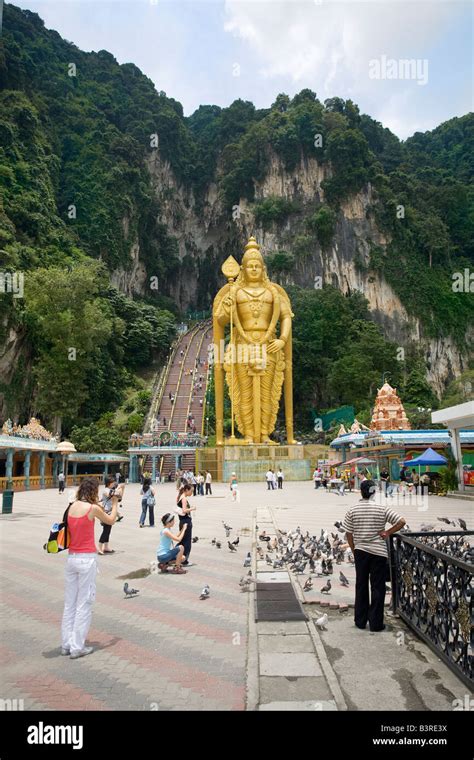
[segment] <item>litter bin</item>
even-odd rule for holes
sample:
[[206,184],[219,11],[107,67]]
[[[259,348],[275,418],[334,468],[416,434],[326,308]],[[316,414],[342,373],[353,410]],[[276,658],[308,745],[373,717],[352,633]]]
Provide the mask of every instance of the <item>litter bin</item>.
[[3,492],[2,509],[2,514],[8,514],[12,513],[13,506],[13,502],[14,490],[6,490]]

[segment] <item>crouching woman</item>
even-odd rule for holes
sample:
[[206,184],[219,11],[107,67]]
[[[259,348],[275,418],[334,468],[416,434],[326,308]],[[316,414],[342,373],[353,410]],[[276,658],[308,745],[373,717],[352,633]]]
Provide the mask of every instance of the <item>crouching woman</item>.
[[175,536],[171,531],[174,524],[175,518],[172,513],[167,513],[162,518],[163,528],[160,532],[160,543],[157,552],[157,556],[159,567],[162,572],[167,572],[168,563],[175,561],[174,573],[179,574],[184,574],[187,572],[181,566],[184,555],[184,546],[180,545],[173,548],[173,542],[179,543],[183,538],[188,527],[185,523],[180,532]]

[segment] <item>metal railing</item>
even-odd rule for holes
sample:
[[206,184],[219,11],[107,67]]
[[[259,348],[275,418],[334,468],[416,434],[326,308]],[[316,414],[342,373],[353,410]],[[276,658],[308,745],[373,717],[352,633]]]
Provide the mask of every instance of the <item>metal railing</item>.
[[[469,688],[474,689],[474,563],[465,560],[465,546],[468,536],[474,536],[474,531],[448,531],[424,533],[398,533],[391,537],[390,552],[392,579],[392,608],[416,633],[450,668]],[[442,546],[445,538],[449,544],[446,551]]]
[[[43,479],[41,476],[29,476],[29,485],[27,485],[27,479],[23,476],[10,478],[4,477],[0,477],[0,493],[6,490],[12,490],[16,492],[31,490],[37,490],[51,488],[55,488],[59,485],[57,478],[50,475],[45,475]],[[94,477],[102,480],[102,473],[89,473],[73,475],[70,472],[67,477],[66,487],[73,485],[78,485],[82,479],[87,478]],[[44,480],[44,485],[40,482]]]

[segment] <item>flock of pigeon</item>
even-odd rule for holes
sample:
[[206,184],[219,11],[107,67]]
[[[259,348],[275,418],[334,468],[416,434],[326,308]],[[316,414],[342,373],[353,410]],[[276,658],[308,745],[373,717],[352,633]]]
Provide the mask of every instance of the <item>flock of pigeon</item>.
[[[325,578],[325,584],[319,589],[320,593],[330,595],[334,581],[334,565],[339,566],[346,562],[353,566],[355,557],[345,539],[345,532],[341,521],[337,521],[333,524],[337,532],[321,529],[320,535],[310,535],[309,531],[303,532],[299,525],[294,531],[288,532],[279,530],[273,539],[263,530],[258,534],[259,529],[256,525],[258,538],[257,559],[264,561],[275,570],[285,567],[296,574],[303,574],[309,566],[309,576],[303,586],[304,593],[313,590],[314,578]],[[438,550],[465,561],[474,564],[474,548],[463,534],[449,535],[432,535],[436,529],[435,525],[422,524],[419,531],[428,535],[416,539]],[[233,527],[223,522],[228,550],[233,553],[238,552],[239,538],[229,541]],[[246,575],[240,578],[239,586],[243,592],[249,591],[256,582],[250,569]],[[459,527],[464,531],[468,531],[466,523],[462,518],[451,520],[445,517],[437,517],[438,521],[455,528]],[[325,630],[329,618],[326,613],[315,621],[320,629]],[[346,588],[350,586],[350,582],[339,567],[339,585]],[[123,589],[126,598],[138,595],[139,590],[130,588],[126,582]],[[210,588],[207,583],[199,594],[200,601],[210,598]],[[251,552],[247,552],[242,567],[251,568]],[[210,543],[220,550],[224,542],[214,537]],[[158,561],[151,561],[151,573],[159,573]],[[409,532],[410,528],[406,525],[402,532]],[[195,537],[191,540],[195,543],[200,539]]]
[[[433,531],[439,532],[435,526],[423,524],[420,529],[426,536],[417,536],[417,540],[432,548],[447,554],[451,557],[459,559],[470,564],[474,564],[474,547],[465,534],[461,533],[457,533],[450,535],[433,535]],[[436,517],[439,522],[444,523],[449,527],[445,530],[449,530],[453,531],[460,527],[462,531],[469,531],[466,523],[461,517],[456,520],[451,520],[446,517]]]

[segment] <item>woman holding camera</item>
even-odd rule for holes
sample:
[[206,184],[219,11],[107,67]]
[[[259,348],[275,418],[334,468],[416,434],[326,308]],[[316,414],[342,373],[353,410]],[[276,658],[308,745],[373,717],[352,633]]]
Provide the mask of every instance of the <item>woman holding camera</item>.
[[116,522],[118,497],[112,495],[110,514],[105,513],[98,499],[98,482],[93,478],[85,478],[79,486],[75,500],[68,509],[66,521],[70,539],[65,574],[65,602],[62,623],[62,655],[75,659],[92,653],[93,648],[84,646],[89,629],[92,615],[92,606],[95,599],[97,564],[97,552],[94,536],[94,527],[96,518],[104,525],[112,526]]

